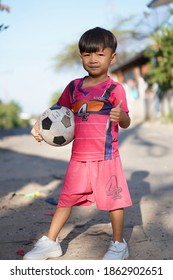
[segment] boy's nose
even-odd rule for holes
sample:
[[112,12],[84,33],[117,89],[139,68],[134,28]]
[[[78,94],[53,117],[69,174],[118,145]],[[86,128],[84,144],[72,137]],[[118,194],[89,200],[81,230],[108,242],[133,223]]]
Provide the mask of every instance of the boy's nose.
[[91,63],[92,62],[96,62],[97,61],[97,57],[95,53],[91,53],[90,58]]

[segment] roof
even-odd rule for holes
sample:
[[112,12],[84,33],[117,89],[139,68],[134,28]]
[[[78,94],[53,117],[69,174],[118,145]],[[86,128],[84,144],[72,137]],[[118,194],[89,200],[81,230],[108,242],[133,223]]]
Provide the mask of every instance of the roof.
[[120,70],[123,71],[124,71],[135,66],[142,66],[140,65],[147,63],[148,61],[148,57],[147,59],[144,55],[144,51],[143,51],[139,53],[125,61],[124,61],[121,63],[114,63],[110,68],[110,72],[112,73]]
[[173,3],[173,0],[154,0],[150,2],[147,6],[150,8],[158,7],[164,5],[166,5],[170,3]]

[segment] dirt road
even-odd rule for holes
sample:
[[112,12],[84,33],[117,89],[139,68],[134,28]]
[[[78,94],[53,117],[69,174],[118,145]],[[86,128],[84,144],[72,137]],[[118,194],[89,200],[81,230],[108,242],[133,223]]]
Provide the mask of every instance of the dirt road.
[[[71,145],[61,148],[52,147],[43,142],[40,146],[30,135],[28,130],[20,130],[9,133],[0,132],[0,215],[1,219],[0,244],[0,260],[21,260],[22,256],[17,254],[17,250],[29,251],[35,241],[47,232],[56,206],[47,202],[47,198],[58,199],[68,161],[70,157]],[[124,237],[128,242],[130,250],[130,259],[139,260],[154,260],[173,259],[173,163],[173,125],[156,122],[149,122],[141,124],[133,125],[128,129],[121,132],[119,143],[121,156],[133,201],[133,206],[125,210],[125,222]],[[111,238],[111,228],[108,213],[104,211],[98,211],[93,204],[89,207],[74,207],[71,217],[59,236],[64,254],[58,259],[82,259],[102,259]],[[29,197],[32,192],[38,192],[41,196]]]

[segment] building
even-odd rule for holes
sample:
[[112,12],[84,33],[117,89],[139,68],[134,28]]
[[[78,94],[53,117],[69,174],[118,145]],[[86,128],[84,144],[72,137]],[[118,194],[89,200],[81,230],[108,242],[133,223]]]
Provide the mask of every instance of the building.
[[[148,67],[148,60],[144,54],[145,49],[130,58],[122,62],[116,63],[110,67],[110,74],[114,79],[123,84],[126,90],[128,102],[131,112],[133,112],[132,119],[144,120],[153,117],[155,117],[160,114],[160,112],[167,114],[169,111],[170,103],[173,108],[173,100],[172,93],[169,93],[169,98],[166,98],[161,105],[157,93],[157,89],[158,89],[157,85],[150,86],[147,82],[147,74],[149,70]],[[147,5],[149,8],[153,8],[168,4],[173,2],[173,0],[169,1],[170,0],[153,0]],[[138,92],[138,96],[135,92],[136,88]]]

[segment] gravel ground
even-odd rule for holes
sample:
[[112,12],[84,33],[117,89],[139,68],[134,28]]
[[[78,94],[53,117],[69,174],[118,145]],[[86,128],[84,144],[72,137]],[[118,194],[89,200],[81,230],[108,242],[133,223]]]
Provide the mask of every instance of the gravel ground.
[[[56,206],[46,201],[47,198],[58,199],[70,154],[71,144],[61,148],[52,147],[44,143],[40,145],[35,141],[27,130],[14,130],[6,132],[0,132],[0,214],[1,220],[0,243],[0,260],[22,260],[22,255],[18,254],[18,250],[22,250],[26,253],[31,249],[35,241],[47,232]],[[154,121],[133,125],[126,130],[121,130],[119,142],[121,156],[130,191],[133,199],[133,206],[125,210],[125,221],[124,236],[129,245],[131,260],[173,260],[173,254],[173,160],[173,125]],[[102,259],[111,238],[111,227],[108,212],[99,210],[94,205],[87,207],[74,207],[70,218],[59,235],[64,255],[57,259],[72,260]],[[39,192],[40,196],[34,197],[27,196],[34,192]]]

